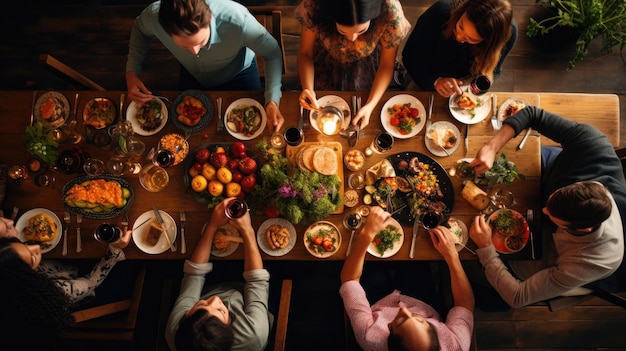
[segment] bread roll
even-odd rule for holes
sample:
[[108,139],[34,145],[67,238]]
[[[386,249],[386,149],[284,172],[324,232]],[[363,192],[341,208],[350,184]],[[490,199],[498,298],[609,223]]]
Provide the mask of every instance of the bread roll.
[[479,188],[476,184],[469,180],[464,182],[464,186],[461,193],[462,197],[469,202],[472,206],[478,210],[482,210],[486,208],[489,204],[489,199],[486,192]]

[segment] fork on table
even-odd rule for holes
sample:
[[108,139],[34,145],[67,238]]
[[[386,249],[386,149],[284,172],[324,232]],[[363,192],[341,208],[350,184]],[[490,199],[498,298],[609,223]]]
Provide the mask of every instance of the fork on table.
[[62,255],[65,256],[67,255],[67,237],[71,220],[71,216],[69,212],[65,210],[63,219],[64,219],[65,226],[63,234],[63,242]]
[[76,227],[77,235],[77,243],[76,252],[79,253],[82,251],[82,247],[81,234],[80,224],[82,223],[82,215],[78,214],[76,216],[77,229]]
[[184,210],[181,209],[179,213],[180,214],[180,218],[181,230],[180,228],[181,234],[181,254],[185,254],[186,253],[186,249],[185,230],[186,215],[184,211]]

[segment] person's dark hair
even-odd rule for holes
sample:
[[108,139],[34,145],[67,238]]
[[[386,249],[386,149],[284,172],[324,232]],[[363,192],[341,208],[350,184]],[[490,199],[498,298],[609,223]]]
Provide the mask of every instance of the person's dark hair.
[[612,208],[612,204],[606,190],[603,185],[596,182],[577,182],[561,188],[552,193],[546,203],[546,207],[552,216],[560,219],[568,223],[568,228],[572,230],[595,227],[604,221],[610,216]]
[[465,12],[468,18],[475,26],[478,33],[484,40],[477,44],[472,46],[475,60],[471,68],[471,73],[475,75],[486,75],[492,78],[494,70],[500,59],[502,49],[511,36],[512,32],[511,24],[513,19],[512,7],[508,0],[466,0],[452,11],[450,17],[443,27],[443,34],[447,37],[453,37],[456,24]]
[[178,351],[223,351],[230,350],[234,339],[234,334],[231,326],[223,323],[216,317],[208,314],[207,310],[199,309],[189,316],[181,319],[178,329],[175,336],[175,344]]
[[347,26],[352,26],[374,20],[381,14],[383,4],[383,0],[319,0],[317,5],[313,22],[319,26],[334,28],[336,24]]
[[[411,351],[403,343],[400,335],[390,332],[389,336],[387,340],[387,346],[389,351]],[[440,346],[439,339],[437,334],[437,330],[431,322],[427,322],[429,326],[427,333],[430,339],[430,345],[427,351],[440,351]]]
[[209,26],[212,17],[210,9],[204,0],[161,0],[158,19],[160,24],[168,34],[185,37],[196,34],[199,30]]
[[[66,327],[73,325],[74,321],[70,311],[71,302],[69,298],[57,284],[45,274],[35,270],[20,258],[17,252],[11,244],[21,242],[18,238],[6,238],[0,238],[0,298],[2,302],[0,322],[2,326],[3,341],[10,345],[19,345],[41,350],[50,349],[57,339],[62,337]],[[13,341],[7,341],[6,337]]]

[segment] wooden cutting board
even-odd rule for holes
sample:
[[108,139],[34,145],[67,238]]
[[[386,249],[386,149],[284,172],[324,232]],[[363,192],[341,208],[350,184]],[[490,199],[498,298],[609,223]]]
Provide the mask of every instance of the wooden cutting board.
[[342,201],[339,206],[339,208],[332,214],[338,214],[343,213],[344,209],[343,199],[344,189],[343,155],[342,150],[342,146],[340,142],[332,141],[326,142],[304,142],[296,147],[287,146],[286,151],[286,156],[289,162],[290,166],[298,167],[296,157],[299,150],[306,147],[327,147],[332,149],[336,153],[337,159],[337,176],[340,181],[340,185],[339,192],[342,196]]

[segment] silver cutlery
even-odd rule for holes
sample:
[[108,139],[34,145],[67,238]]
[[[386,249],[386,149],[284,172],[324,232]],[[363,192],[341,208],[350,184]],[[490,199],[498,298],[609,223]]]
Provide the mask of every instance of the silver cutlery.
[[62,255],[65,256],[67,255],[67,237],[71,220],[70,212],[66,211],[64,213],[64,217],[65,227],[63,233],[63,242]]
[[[431,126],[432,122],[432,112],[434,101],[434,96],[432,93],[429,97],[429,102],[427,118],[426,125],[426,132],[428,132]],[[446,151],[447,154],[447,150],[443,150]]]
[[172,252],[176,252],[176,248],[170,237],[164,221],[158,209],[155,204],[152,204],[153,211],[158,222],[168,243]]
[[494,130],[495,131],[496,131],[500,130],[501,126],[499,120],[498,122],[497,113],[497,98],[496,94],[491,94],[492,104],[492,112],[491,123]]
[[352,244],[354,236],[356,230],[354,229],[352,229],[346,253],[346,257],[347,256],[350,254],[352,248]]
[[172,102],[166,97],[158,95],[152,95],[153,98],[156,98],[161,100],[167,103],[172,104]]
[[82,216],[79,214],[77,214],[76,218],[77,228],[76,227],[77,234],[77,243],[76,252],[79,253],[82,251],[82,247],[81,232],[80,224],[82,223]]
[[300,116],[298,124],[298,128],[302,130],[304,127],[304,108],[301,106],[299,106],[300,112]]
[[465,156],[467,157],[469,149],[469,124],[466,124],[465,135],[464,139],[465,149]]
[[396,209],[394,209],[394,211],[389,214],[392,215],[392,216],[400,212],[406,208],[408,206],[404,205]]
[[120,96],[120,105],[119,112],[120,120],[122,121],[126,120],[126,117],[124,113],[123,115],[123,109],[125,101],[125,95],[123,92]]
[[465,245],[459,242],[455,244],[459,245],[464,249],[465,249],[474,255],[477,255],[476,252],[470,249]]
[[438,137],[437,139],[437,145],[444,151],[447,156],[451,156],[451,155],[447,149],[441,144],[441,141]]
[[534,216],[533,209],[528,209],[526,218],[529,226],[529,232],[531,247],[531,257],[532,259],[536,259],[535,252],[534,241],[532,229],[532,225],[534,218]]
[[414,251],[416,238],[420,227],[421,222],[419,218],[416,217],[415,220],[413,227],[412,234],[412,239],[409,254],[409,258],[414,258]]
[[217,129],[217,133],[222,133],[224,128],[224,122],[222,118],[222,111],[221,113],[222,107],[222,99],[223,98],[219,97],[216,99],[217,103],[218,114]]
[[150,217],[148,218],[138,225],[133,228],[132,230],[133,232],[141,227],[145,224],[152,220],[152,217]]
[[16,222],[17,217],[19,210],[19,208],[15,206],[14,205],[11,215],[11,217],[10,217],[12,221]]
[[521,150],[524,146],[526,141],[530,134],[532,130],[533,129],[529,127],[526,132],[526,133],[521,141],[517,147],[517,150]]
[[181,254],[185,254],[186,252],[186,248],[185,231],[186,215],[184,211],[185,210],[180,210],[180,217],[181,231],[180,229],[181,235]]
[[79,100],[79,93],[76,93],[75,96],[74,104],[73,115],[73,120],[76,120],[77,116],[77,112]]
[[30,125],[32,126],[34,122],[34,113],[37,97],[37,90],[33,91],[33,97],[31,113],[30,120]]

